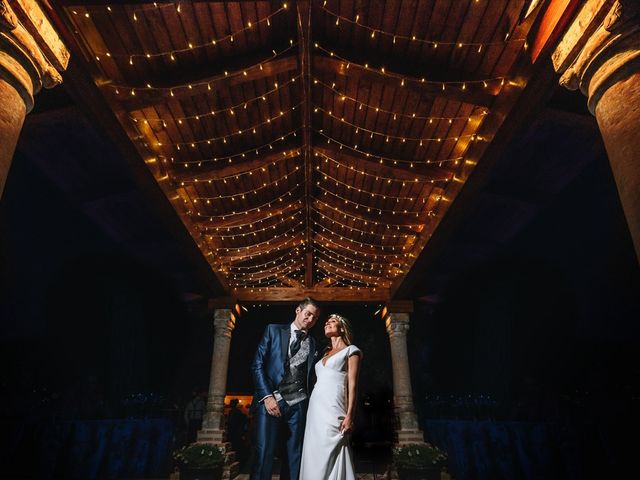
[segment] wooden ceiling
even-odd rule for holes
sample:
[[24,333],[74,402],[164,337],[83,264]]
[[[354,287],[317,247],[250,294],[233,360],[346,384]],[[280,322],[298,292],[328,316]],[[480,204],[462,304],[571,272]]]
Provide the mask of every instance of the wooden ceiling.
[[294,2],[254,1],[212,1],[136,3],[93,1],[65,2],[57,9],[83,65],[116,118],[216,275],[227,296],[243,300],[293,300],[309,294],[320,300],[389,300],[397,292],[449,208],[500,129],[528,79],[527,37],[540,7],[528,16],[531,2],[521,0],[301,1]]

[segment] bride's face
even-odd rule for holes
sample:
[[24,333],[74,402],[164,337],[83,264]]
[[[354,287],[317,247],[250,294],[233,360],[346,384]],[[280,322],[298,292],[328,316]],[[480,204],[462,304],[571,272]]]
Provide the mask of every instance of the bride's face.
[[341,335],[341,330],[340,323],[335,317],[330,317],[325,323],[324,328],[324,332],[326,337],[332,337]]

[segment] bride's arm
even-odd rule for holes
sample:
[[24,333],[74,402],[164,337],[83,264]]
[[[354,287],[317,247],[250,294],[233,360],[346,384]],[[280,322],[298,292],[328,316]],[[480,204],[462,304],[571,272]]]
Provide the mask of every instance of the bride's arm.
[[357,394],[357,387],[359,372],[361,357],[359,353],[355,353],[348,358],[347,381],[347,410],[346,415],[341,424],[340,429],[341,433],[350,433],[353,428],[353,420],[355,417]]

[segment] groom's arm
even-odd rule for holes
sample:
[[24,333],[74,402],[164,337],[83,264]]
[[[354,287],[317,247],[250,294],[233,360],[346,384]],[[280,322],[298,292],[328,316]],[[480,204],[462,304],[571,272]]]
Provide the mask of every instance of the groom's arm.
[[265,363],[272,347],[271,329],[267,326],[260,342],[257,348],[252,367],[252,371],[256,398],[263,400],[266,397],[272,395],[274,389],[265,372]]

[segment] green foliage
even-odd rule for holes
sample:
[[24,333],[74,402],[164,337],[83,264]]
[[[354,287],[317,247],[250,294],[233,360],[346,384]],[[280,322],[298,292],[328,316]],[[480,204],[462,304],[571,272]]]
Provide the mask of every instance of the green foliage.
[[172,456],[176,463],[180,467],[185,467],[191,469],[211,469],[219,466],[224,463],[224,454],[222,450],[215,445],[200,443],[192,443],[173,452]]
[[428,442],[423,444],[411,444],[399,447],[393,449],[393,460],[396,468],[411,469],[417,469],[429,467],[436,467],[440,469],[446,466],[448,458],[446,453]]

